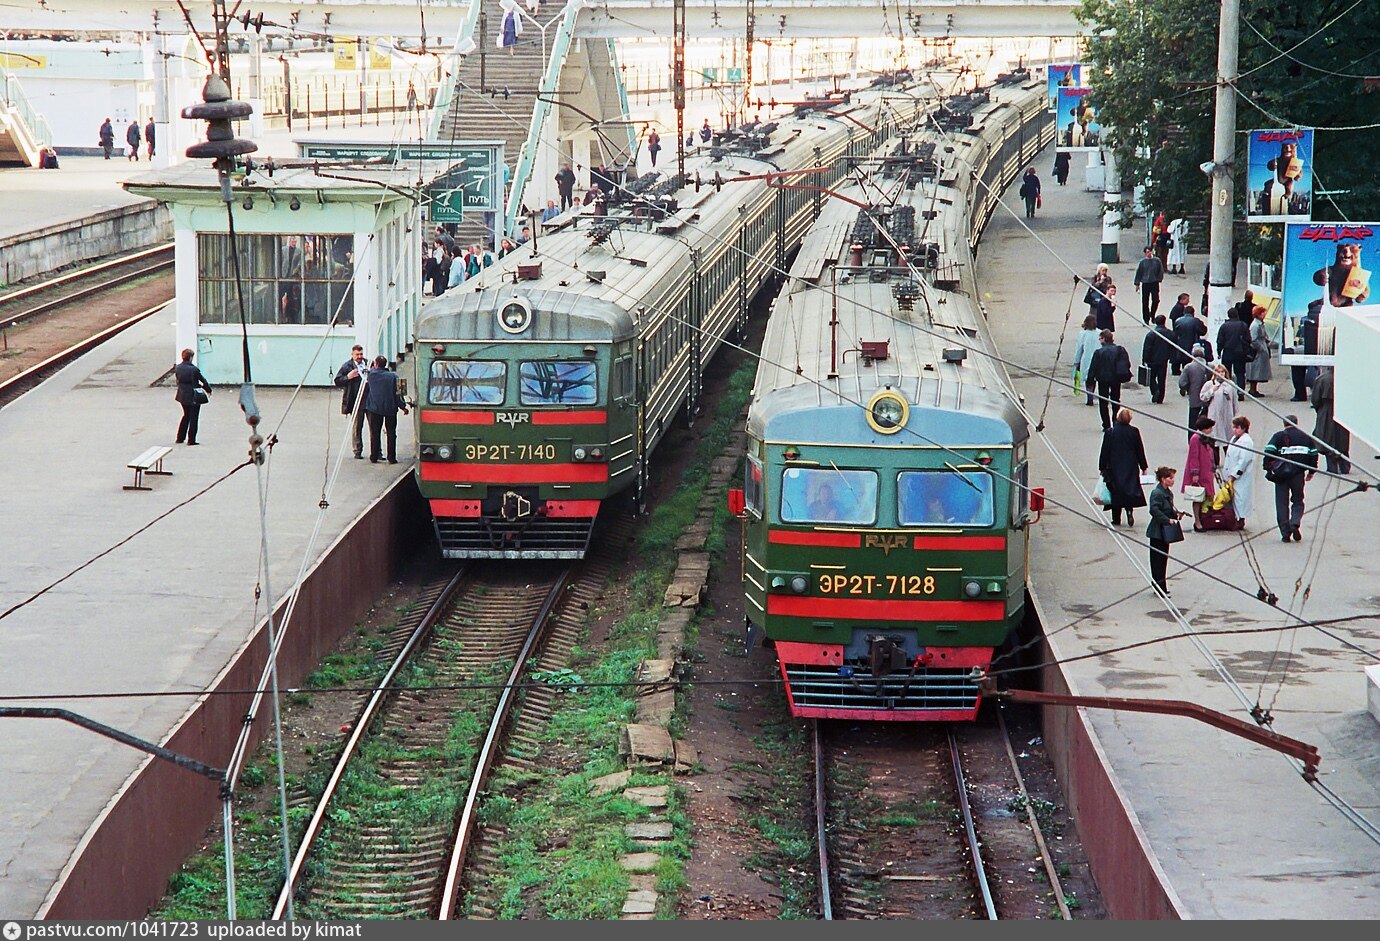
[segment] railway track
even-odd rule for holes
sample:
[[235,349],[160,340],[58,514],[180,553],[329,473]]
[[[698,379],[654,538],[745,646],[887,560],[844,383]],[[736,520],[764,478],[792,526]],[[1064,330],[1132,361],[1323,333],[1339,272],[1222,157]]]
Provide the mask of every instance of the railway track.
[[[824,919],[998,919],[1004,910],[1020,908],[1019,917],[1072,917],[1002,719],[1000,730],[864,724],[848,728],[816,722],[814,729],[816,837],[819,844],[820,913]],[[1043,882],[1032,879],[1032,859],[1044,860]]]
[[166,244],[92,266],[86,266],[30,286],[0,295],[0,329],[5,329],[80,301],[88,302],[94,292],[114,289],[135,280],[172,269],[174,262],[174,245]]
[[517,692],[513,687],[533,672],[563,667],[580,635],[586,611],[600,592],[611,567],[602,557],[577,566],[482,564],[461,571],[447,584],[428,592],[428,608],[411,631],[400,630],[389,647],[393,663],[365,703],[313,813],[274,910],[274,918],[285,918],[289,893],[295,901],[294,916],[318,918],[451,918],[462,912],[468,862],[480,868],[493,861],[482,852],[471,853],[478,828],[476,812],[490,774],[502,767],[533,768],[537,732],[551,711],[555,691],[538,687]]

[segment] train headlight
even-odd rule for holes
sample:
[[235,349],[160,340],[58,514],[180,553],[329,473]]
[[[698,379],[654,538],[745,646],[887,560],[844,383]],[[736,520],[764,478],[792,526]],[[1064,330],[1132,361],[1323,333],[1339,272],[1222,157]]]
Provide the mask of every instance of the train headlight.
[[898,393],[888,389],[875,394],[867,406],[867,421],[874,430],[883,434],[894,434],[906,425],[909,414],[909,403]]
[[518,334],[524,332],[531,324],[533,315],[531,305],[525,298],[515,297],[503,304],[499,309],[497,317],[500,328],[509,334]]
[[585,460],[587,456],[587,450],[583,447],[576,447],[573,451],[574,460],[579,461]]
[[965,596],[970,599],[976,599],[982,594],[983,588],[982,584],[976,580],[969,580],[963,583],[963,592]]
[[790,587],[793,592],[797,594],[804,594],[808,587],[808,579],[803,575],[795,575],[790,580]]
[[604,452],[603,448],[596,447],[591,449],[590,454],[591,460],[600,461],[604,459],[605,452]]
[[447,445],[442,445],[436,448],[436,455],[443,460],[450,460],[454,453],[452,447]]

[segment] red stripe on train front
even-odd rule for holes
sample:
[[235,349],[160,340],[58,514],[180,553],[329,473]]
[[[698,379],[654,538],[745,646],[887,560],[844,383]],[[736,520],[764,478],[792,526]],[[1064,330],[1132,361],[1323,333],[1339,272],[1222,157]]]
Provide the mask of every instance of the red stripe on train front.
[[820,546],[850,548],[858,548],[861,544],[861,535],[857,533],[825,532],[808,532],[773,529],[769,531],[768,541],[775,544]]
[[568,424],[575,425],[602,424],[607,422],[607,412],[603,410],[587,410],[583,411],[555,412],[532,412],[531,422],[535,425],[559,425]]
[[1002,620],[1005,616],[1005,603],[1001,601],[919,601],[884,599],[826,597],[808,597],[792,595],[769,594],[767,598],[767,615],[774,615],[865,620],[982,621]]
[[1006,549],[1006,540],[1004,536],[916,536],[912,538],[911,548],[918,550],[965,550],[969,551],[1002,550]]
[[491,425],[495,423],[495,413],[491,411],[460,411],[438,410],[423,410],[420,415],[422,423],[480,425]]
[[[819,666],[841,666],[843,662],[843,646],[839,644],[826,644],[779,640],[774,643],[778,659],[783,663]],[[931,646],[924,647],[926,652],[924,665],[937,668],[954,667],[988,667],[993,651],[992,647],[956,646]]]
[[479,518],[482,514],[480,501],[452,499],[430,499],[430,504],[433,515],[439,518]]
[[[600,504],[600,500],[553,500],[545,502],[543,515],[549,518],[582,518],[591,519],[598,515]],[[480,501],[456,499],[433,499],[429,501],[433,515],[440,518],[478,518],[482,516],[482,507]]]
[[534,483],[595,483],[608,481],[608,464],[599,463],[507,464],[437,462],[421,461],[418,474],[423,482],[463,482],[505,484]]

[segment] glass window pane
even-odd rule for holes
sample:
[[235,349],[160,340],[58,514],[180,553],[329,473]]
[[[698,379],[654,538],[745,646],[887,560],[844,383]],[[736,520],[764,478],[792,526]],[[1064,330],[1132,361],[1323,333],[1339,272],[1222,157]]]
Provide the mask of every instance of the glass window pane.
[[551,404],[584,405],[596,404],[597,398],[597,371],[595,363],[586,361],[525,361],[520,364],[520,400],[522,405],[547,405]]
[[502,362],[474,361],[434,361],[431,366],[428,384],[428,401],[432,404],[477,404],[500,405],[504,400],[506,377],[506,365]]
[[857,525],[869,525],[875,522],[878,484],[876,471],[831,468],[788,468],[783,472],[781,496],[781,519],[785,522],[814,523],[845,523]]
[[898,519],[902,526],[992,526],[994,517],[992,477],[984,471],[973,469],[960,471],[901,472],[898,476]]
[[763,500],[763,467],[760,461],[749,455],[745,467],[744,496],[746,508],[759,516],[762,512]]

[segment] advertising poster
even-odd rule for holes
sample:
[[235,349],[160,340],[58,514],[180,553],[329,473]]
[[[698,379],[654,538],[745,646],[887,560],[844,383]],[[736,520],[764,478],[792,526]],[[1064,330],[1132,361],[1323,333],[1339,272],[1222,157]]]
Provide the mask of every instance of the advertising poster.
[[1081,63],[1066,63],[1048,65],[1047,74],[1048,96],[1051,109],[1054,109],[1057,103],[1057,92],[1060,87],[1081,87]]
[[1252,130],[1248,137],[1247,219],[1253,222],[1304,222],[1310,220],[1313,191],[1313,129],[1309,128]]
[[1095,150],[1100,146],[1101,126],[1097,121],[1092,89],[1074,86],[1058,88],[1056,110],[1057,147],[1061,150],[1085,151]]
[[[1372,273],[1380,259],[1380,223],[1331,224],[1291,223],[1286,225],[1283,265],[1283,311],[1286,328],[1285,347],[1290,345],[1287,328],[1291,323],[1296,325],[1300,342],[1294,346],[1296,355],[1330,357],[1335,353],[1336,311],[1345,308],[1376,308],[1366,313],[1380,312],[1380,298],[1373,292]],[[1294,358],[1293,363],[1317,365],[1331,361],[1299,360]],[[1316,342],[1310,338],[1315,323]]]

